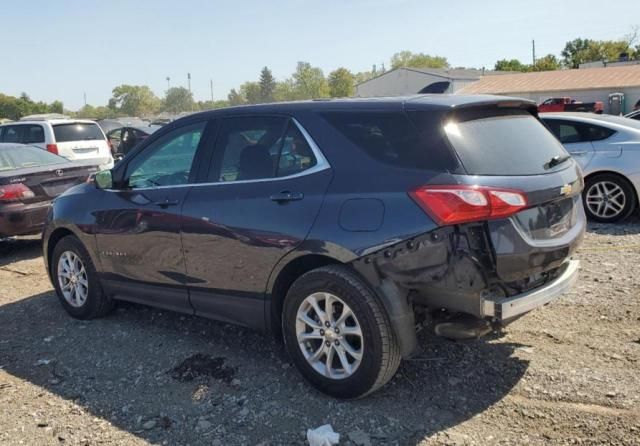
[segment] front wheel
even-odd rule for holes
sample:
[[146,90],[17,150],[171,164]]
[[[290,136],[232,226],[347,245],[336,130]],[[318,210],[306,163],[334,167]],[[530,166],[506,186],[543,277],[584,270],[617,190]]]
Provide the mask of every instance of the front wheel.
[[387,314],[378,298],[359,276],[346,267],[337,265],[320,268],[306,273],[294,282],[286,297],[283,312],[283,333],[286,347],[293,361],[304,377],[317,389],[332,396],[340,398],[358,398],[374,391],[390,380],[397,370],[401,359],[397,342]]
[[114,306],[112,299],[105,295],[99,282],[97,273],[88,253],[80,240],[73,236],[67,236],[60,240],[55,246],[51,260],[51,273],[56,291],[63,308],[73,317],[79,319],[92,319],[106,315]]
[[636,206],[636,198],[632,185],[623,178],[617,175],[609,174],[599,174],[587,179],[583,195],[584,208],[588,218],[592,220],[604,223],[612,223],[620,221],[628,217],[634,210]]

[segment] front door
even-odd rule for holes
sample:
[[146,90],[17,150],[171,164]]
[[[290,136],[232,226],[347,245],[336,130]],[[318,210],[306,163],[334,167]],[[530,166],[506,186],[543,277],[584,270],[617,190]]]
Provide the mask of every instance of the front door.
[[126,167],[124,187],[117,190],[103,190],[100,205],[96,218],[96,238],[103,270],[103,281],[108,293],[114,294],[119,298],[180,311],[189,311],[188,293],[185,284],[185,268],[180,233],[180,212],[192,183],[192,166],[206,123],[199,122],[173,130],[154,141],[131,159]]
[[331,178],[331,171],[325,159],[303,129],[293,120],[282,117],[239,117],[223,119],[220,124],[207,184],[196,185],[191,190],[183,208],[183,241],[191,302],[197,314],[259,328],[264,322],[264,295],[268,278],[276,263],[305,239],[318,213]]

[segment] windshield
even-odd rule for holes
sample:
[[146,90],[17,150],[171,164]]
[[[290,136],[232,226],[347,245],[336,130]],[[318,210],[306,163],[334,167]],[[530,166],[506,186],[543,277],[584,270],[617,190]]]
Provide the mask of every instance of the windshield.
[[6,148],[0,149],[0,170],[6,170],[22,168],[35,167],[48,165],[68,163],[69,161],[62,157],[58,156],[39,148],[24,146],[26,147]]
[[526,111],[514,110],[497,113],[493,111],[471,113],[445,123],[444,130],[451,144],[456,151],[466,171],[473,175],[534,175],[560,169],[566,165],[550,163],[553,158],[561,159],[567,156],[567,152],[554,136],[533,116]]
[[73,141],[90,140],[100,140],[105,138],[99,126],[94,123],[70,123],[68,124],[59,124],[53,126],[55,137],[57,143]]

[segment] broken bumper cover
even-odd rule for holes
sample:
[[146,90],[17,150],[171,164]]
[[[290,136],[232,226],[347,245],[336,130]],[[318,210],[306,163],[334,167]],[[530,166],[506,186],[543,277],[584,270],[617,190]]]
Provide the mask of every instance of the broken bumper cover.
[[509,321],[534,309],[547,304],[561,295],[570,290],[578,278],[579,265],[579,261],[572,260],[567,263],[563,272],[553,281],[539,288],[517,295],[505,298],[483,298],[481,306],[483,317],[491,317],[500,321]]

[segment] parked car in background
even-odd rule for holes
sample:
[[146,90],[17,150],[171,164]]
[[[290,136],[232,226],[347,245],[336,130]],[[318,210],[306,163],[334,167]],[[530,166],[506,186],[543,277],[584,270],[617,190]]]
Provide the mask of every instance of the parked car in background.
[[87,181],[88,177],[98,171],[97,166],[77,163],[43,150],[37,147],[6,143],[0,143],[0,238],[4,238],[9,236],[39,233],[42,229],[52,199],[56,197],[71,187]]
[[145,126],[125,126],[113,129],[107,132],[107,138],[112,148],[112,152],[115,158],[124,156],[128,153],[138,144],[143,141],[153,133],[162,127],[161,126],[155,125],[149,125]]
[[[304,377],[321,391],[342,398],[362,397],[391,380],[401,361],[416,352],[416,323],[426,312],[464,314],[487,333],[491,324],[505,324],[563,294],[577,278],[578,263],[569,259],[583,237],[586,221],[581,202],[582,177],[578,165],[539,120],[534,102],[493,96],[423,95],[409,98],[312,101],[227,108],[199,113],[172,122],[146,139],[111,170],[97,173],[94,184],[82,184],[55,200],[43,237],[43,249],[49,273],[63,307],[74,318],[91,319],[107,314],[116,300],[127,300],[281,333],[291,358]],[[460,320],[437,325],[450,334],[467,335],[470,327]]]
[[0,125],[0,142],[25,144],[32,145],[71,160],[80,160],[87,163],[98,165],[100,169],[107,169],[113,167],[114,162],[110,147],[103,131],[95,122],[87,120],[63,119],[44,119],[38,120],[21,121]]
[[538,107],[538,111],[541,113],[550,112],[590,112],[599,114],[603,113],[604,107],[603,102],[599,101],[591,102],[581,102],[569,97],[559,97],[555,98],[550,98],[541,103]]
[[636,120],[640,120],[640,110],[636,110],[632,112],[626,115],[625,114],[625,118],[633,119]]
[[622,117],[607,115],[598,115],[586,113],[548,113],[539,115],[543,121],[580,165],[585,175],[585,186],[583,194],[584,206],[588,217],[596,221],[605,222],[614,222],[622,220],[627,217],[637,208],[640,189],[640,122]]

